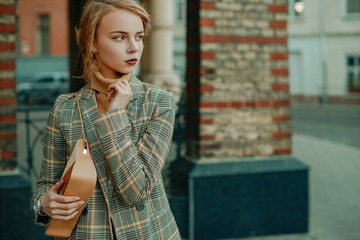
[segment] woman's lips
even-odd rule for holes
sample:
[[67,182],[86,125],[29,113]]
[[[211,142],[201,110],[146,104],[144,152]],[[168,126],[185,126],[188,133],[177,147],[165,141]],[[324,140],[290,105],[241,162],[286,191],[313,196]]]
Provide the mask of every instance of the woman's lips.
[[124,62],[128,63],[126,64],[135,65],[136,64],[138,60],[135,58],[131,59],[130,59]]

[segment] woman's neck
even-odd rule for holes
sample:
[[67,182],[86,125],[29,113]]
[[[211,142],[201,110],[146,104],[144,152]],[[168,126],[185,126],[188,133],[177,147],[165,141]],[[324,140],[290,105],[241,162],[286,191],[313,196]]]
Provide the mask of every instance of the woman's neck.
[[107,90],[109,85],[115,82],[120,80],[125,79],[128,81],[130,81],[130,79],[131,73],[125,74],[121,74],[123,75],[118,77],[120,78],[111,79],[113,78],[108,78],[104,77],[100,71],[95,71],[94,70],[93,75],[91,82],[91,88],[105,94],[107,94]]

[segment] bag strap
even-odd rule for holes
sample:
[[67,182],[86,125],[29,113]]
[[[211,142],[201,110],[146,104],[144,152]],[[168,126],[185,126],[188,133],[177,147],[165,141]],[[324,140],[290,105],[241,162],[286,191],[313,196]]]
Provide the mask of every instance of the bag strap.
[[80,108],[79,100],[78,98],[78,94],[79,93],[75,92],[77,103],[77,105],[79,113],[81,124],[83,135],[83,139],[86,140],[85,137],[84,125],[83,123],[82,114]]

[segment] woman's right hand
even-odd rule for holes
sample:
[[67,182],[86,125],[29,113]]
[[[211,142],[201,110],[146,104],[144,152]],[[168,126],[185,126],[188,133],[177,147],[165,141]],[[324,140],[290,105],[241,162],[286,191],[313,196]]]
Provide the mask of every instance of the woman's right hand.
[[132,98],[133,94],[131,90],[130,86],[127,80],[120,80],[108,86],[108,101],[110,102],[109,109],[107,110],[111,110],[125,108],[129,102]]
[[48,193],[41,198],[41,211],[46,214],[50,217],[54,219],[65,220],[69,220],[75,217],[78,212],[77,209],[85,203],[79,197],[75,196],[67,196],[59,195],[58,193],[62,186],[65,181],[61,180],[51,187]]

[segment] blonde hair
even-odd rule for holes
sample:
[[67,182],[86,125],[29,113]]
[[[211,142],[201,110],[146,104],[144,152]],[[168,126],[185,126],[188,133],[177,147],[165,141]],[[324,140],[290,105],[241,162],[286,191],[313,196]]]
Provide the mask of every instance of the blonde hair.
[[122,9],[128,11],[137,15],[141,18],[143,24],[144,30],[144,34],[147,35],[150,29],[150,16],[144,8],[135,2],[131,0],[88,0],[85,5],[80,21],[79,26],[76,30],[77,44],[79,48],[82,59],[83,71],[82,77],[88,82],[91,78],[93,71],[97,68],[96,64],[95,55],[91,50],[91,45],[95,38],[97,29],[104,15],[108,13],[117,9]]

